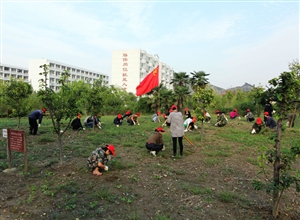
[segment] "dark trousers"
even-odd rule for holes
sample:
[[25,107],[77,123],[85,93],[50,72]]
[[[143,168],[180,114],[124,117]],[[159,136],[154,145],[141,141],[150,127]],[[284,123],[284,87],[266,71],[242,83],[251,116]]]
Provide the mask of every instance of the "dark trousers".
[[173,156],[176,156],[177,150],[177,138],[178,140],[178,141],[180,149],[180,154],[182,157],[183,151],[183,137],[172,137],[173,147]]
[[36,119],[29,118],[30,132],[30,134],[36,135],[38,130],[38,126],[37,121]]
[[155,151],[158,152],[162,150],[163,147],[162,143],[161,145],[159,145],[152,143],[148,143],[147,141],[146,146],[146,148],[151,151]]

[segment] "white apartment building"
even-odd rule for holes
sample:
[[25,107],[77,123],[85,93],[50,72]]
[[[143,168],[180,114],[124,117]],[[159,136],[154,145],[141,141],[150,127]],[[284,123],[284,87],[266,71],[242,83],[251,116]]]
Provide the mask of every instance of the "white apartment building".
[[96,80],[102,78],[103,82],[103,85],[108,85],[109,81],[109,77],[99,72],[94,71],[59,62],[47,59],[37,59],[33,60],[29,60],[29,80],[34,90],[38,91],[40,84],[39,80],[44,77],[38,73],[43,72],[43,68],[39,67],[45,64],[49,66],[49,73],[47,81],[48,86],[55,91],[59,91],[59,80],[62,72],[68,70],[70,74],[69,80],[70,82],[75,81],[83,80],[84,81],[92,84]]
[[111,85],[119,87],[128,92],[136,93],[136,88],[145,77],[147,75],[156,67],[159,65],[159,83],[163,83],[168,89],[173,89],[173,86],[169,84],[172,78],[173,80],[173,69],[168,66],[164,63],[160,62],[158,56],[154,56],[146,53],[146,51],[139,49],[132,49],[130,50],[118,50],[112,51],[112,58],[111,81]]
[[29,82],[28,79],[29,75],[28,73],[28,69],[22,67],[12,66],[13,65],[0,64],[0,80],[6,81],[10,81],[11,76],[13,78],[22,79],[23,81],[28,83]]

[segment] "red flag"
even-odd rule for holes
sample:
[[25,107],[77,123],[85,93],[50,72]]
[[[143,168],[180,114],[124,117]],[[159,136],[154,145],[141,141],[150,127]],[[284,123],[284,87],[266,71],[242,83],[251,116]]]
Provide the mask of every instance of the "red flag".
[[159,85],[158,80],[159,82],[159,66],[157,66],[154,70],[147,75],[143,80],[136,88],[136,95],[139,96],[140,96],[149,92],[154,88],[158,86]]

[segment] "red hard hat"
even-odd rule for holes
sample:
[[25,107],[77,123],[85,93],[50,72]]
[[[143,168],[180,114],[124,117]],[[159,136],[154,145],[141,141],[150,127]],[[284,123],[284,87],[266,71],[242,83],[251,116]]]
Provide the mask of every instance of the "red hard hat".
[[115,151],[115,147],[112,145],[107,145],[107,149],[111,152],[113,156],[116,156]]

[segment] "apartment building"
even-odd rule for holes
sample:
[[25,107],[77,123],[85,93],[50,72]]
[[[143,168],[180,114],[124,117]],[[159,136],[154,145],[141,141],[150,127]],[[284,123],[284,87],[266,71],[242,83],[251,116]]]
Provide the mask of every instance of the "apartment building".
[[48,86],[55,91],[58,91],[60,87],[59,82],[60,77],[62,72],[66,70],[70,72],[69,82],[82,80],[86,82],[91,84],[98,79],[102,79],[103,85],[108,85],[109,81],[109,77],[99,72],[94,71],[71,65],[51,60],[47,59],[36,59],[34,60],[29,60],[29,80],[35,91],[39,90],[40,82],[38,81],[44,77],[39,74],[44,70],[39,67],[45,65],[43,64],[49,65],[49,73],[47,81]]
[[0,64],[0,80],[6,81],[10,81],[11,76],[12,78],[21,79],[25,82],[29,82],[29,78],[28,69],[22,67],[12,66],[13,65]]
[[173,78],[174,71],[167,64],[160,62],[158,55],[149,55],[146,51],[139,49],[131,49],[129,50],[118,50],[112,51],[112,59],[111,80],[111,84],[119,87],[128,92],[136,93],[136,88],[140,83],[153,69],[159,65],[159,83],[163,83],[168,89],[173,89],[173,86],[169,84]]

